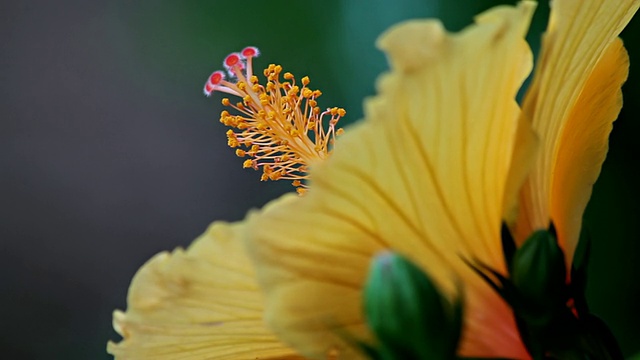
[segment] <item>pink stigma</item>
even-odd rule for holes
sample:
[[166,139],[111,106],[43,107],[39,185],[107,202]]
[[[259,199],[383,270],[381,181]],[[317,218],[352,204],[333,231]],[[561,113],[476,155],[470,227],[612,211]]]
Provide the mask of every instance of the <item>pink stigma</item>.
[[241,59],[240,54],[236,53],[231,53],[225,58],[224,62],[224,66],[227,68],[231,68],[237,65],[241,65]]
[[209,81],[212,85],[216,85],[220,83],[225,78],[225,74],[221,71],[220,72],[219,70],[212,73],[209,79]]
[[247,46],[249,47],[245,47],[241,52],[241,55],[246,58],[256,57],[259,56],[259,52],[258,48],[251,46]]

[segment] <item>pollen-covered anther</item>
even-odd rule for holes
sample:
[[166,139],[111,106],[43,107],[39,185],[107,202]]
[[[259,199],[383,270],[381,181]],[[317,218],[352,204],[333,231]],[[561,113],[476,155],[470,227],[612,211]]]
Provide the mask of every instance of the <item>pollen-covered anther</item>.
[[218,91],[239,97],[241,101],[233,102],[226,98],[222,98],[222,105],[229,108],[221,113],[220,122],[237,130],[227,133],[229,147],[236,148],[235,154],[240,157],[248,157],[243,163],[244,168],[262,169],[261,181],[287,179],[303,194],[306,187],[303,182],[308,177],[307,170],[309,164],[328,157],[330,152],[329,148],[338,133],[343,131],[336,129],[336,122],[347,113],[339,108],[332,108],[322,111],[317,100],[322,94],[319,90],[308,88],[311,81],[308,76],[302,77],[298,82],[292,73],[283,71],[282,66],[271,64],[262,72],[268,81],[261,83],[259,77],[253,74],[252,59],[260,55],[256,47],[246,47],[242,51],[229,54],[222,64],[233,80],[226,80],[224,71],[216,71],[208,80],[204,91]]
[[248,159],[243,162],[243,168],[255,168],[255,161],[250,159]]

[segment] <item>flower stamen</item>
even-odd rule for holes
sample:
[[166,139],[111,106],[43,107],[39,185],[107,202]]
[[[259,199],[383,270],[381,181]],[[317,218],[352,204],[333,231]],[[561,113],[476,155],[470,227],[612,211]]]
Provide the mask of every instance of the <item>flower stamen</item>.
[[260,54],[256,47],[247,47],[240,52],[228,54],[223,63],[230,80],[226,79],[225,72],[219,70],[212,73],[204,87],[205,95],[210,96],[214,90],[238,97],[242,100],[234,103],[228,98],[222,98],[222,106],[233,109],[234,115],[225,109],[220,116],[220,122],[232,128],[227,133],[228,145],[236,150],[236,155],[240,157],[250,157],[242,163],[244,168],[262,169],[261,181],[289,179],[301,195],[307,189],[302,180],[308,179],[308,166],[318,160],[327,159],[336,136],[344,131],[336,126],[340,118],[346,115],[345,109],[334,107],[322,111],[318,106],[317,98],[322,95],[322,91],[309,89],[310,78],[305,75],[298,84],[294,75],[288,72],[284,73],[281,65],[270,64],[263,73],[267,81],[263,86],[253,72],[252,59]]

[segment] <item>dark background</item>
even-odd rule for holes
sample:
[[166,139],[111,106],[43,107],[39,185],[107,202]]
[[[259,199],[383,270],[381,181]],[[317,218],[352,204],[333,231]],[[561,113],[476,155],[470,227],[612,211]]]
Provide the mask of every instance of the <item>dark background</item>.
[[[471,0],[334,1],[139,1],[30,0],[0,2],[0,252],[0,359],[109,359],[104,349],[108,339],[118,339],[110,324],[113,308],[124,308],[128,284],[135,271],[154,253],[190,243],[213,219],[238,220],[250,209],[293,189],[286,184],[259,183],[259,173],[241,169],[241,162],[226,145],[225,129],[218,121],[219,95],[207,100],[201,93],[203,82],[228,53],[249,45],[259,46],[264,55],[256,61],[259,69],[274,61],[300,77],[309,74],[313,86],[322,90],[321,107],[342,106],[348,110],[347,122],[361,117],[361,100],[372,93],[375,76],[386,68],[384,56],[373,47],[375,37],[388,26],[405,18],[438,16],[454,31],[469,23],[475,13],[499,2]],[[640,268],[639,193],[640,173],[638,164],[640,125],[640,89],[640,18],[636,18],[623,34],[632,60],[630,79],[625,87],[626,104],[611,136],[611,150],[586,215],[595,240],[589,291],[592,308],[610,324],[627,354],[640,350],[640,310]],[[535,49],[546,15],[542,7],[530,36]]]

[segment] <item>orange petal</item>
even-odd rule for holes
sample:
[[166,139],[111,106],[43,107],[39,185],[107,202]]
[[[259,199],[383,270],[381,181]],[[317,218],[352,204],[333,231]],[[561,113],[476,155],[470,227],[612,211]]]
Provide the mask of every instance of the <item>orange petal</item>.
[[263,323],[263,299],[256,283],[251,265],[237,236],[242,224],[215,223],[186,250],[178,249],[170,253],[160,253],[147,262],[136,274],[129,290],[127,312],[114,312],[114,328],[124,337],[120,343],[109,343],[108,350],[117,359],[234,359],[303,359],[279,342]]
[[310,358],[321,359],[332,349],[337,349],[345,359],[360,358],[345,339],[345,334],[366,340],[371,339],[362,315],[362,288],[372,256],[385,248],[404,254],[422,266],[448,296],[456,294],[456,281],[461,280],[465,286],[466,314],[461,354],[468,356],[528,358],[509,308],[461,259],[477,259],[501,271],[505,271],[500,239],[500,232],[507,181],[520,112],[514,97],[531,67],[530,51],[523,38],[535,4],[523,1],[517,8],[505,6],[490,10],[476,19],[477,24],[458,34],[447,34],[437,20],[410,21],[394,27],[381,37],[379,44],[388,54],[393,69],[379,80],[379,95],[366,103],[366,120],[350,129],[336,145],[333,156],[311,170],[312,183],[308,195],[287,203],[277,203],[250,217],[247,235],[248,248],[256,262],[259,279],[266,292],[267,321],[281,338]]
[[[527,181],[520,194],[520,211],[515,230],[517,240],[522,243],[534,229],[547,228],[551,218],[559,230],[561,243],[570,261],[577,242],[582,214],[591,193],[591,188],[598,175],[607,150],[606,143],[611,124],[616,117],[620,107],[619,88],[626,77],[626,63],[618,45],[612,45],[640,5],[640,0],[553,0],[549,26],[545,36],[539,61],[532,84],[524,100],[522,117],[530,120],[541,141],[541,152]],[[604,108],[596,110],[597,105]],[[588,107],[592,112],[584,111]]]
[[609,134],[622,106],[621,86],[627,77],[629,64],[629,59],[620,39],[616,39],[605,52],[587,82],[568,118],[560,140],[551,190],[551,217],[557,226],[558,235],[563,241],[563,246],[568,260],[572,259],[580,234],[582,223],[582,215],[591,195],[593,185],[596,181],[607,152]]

